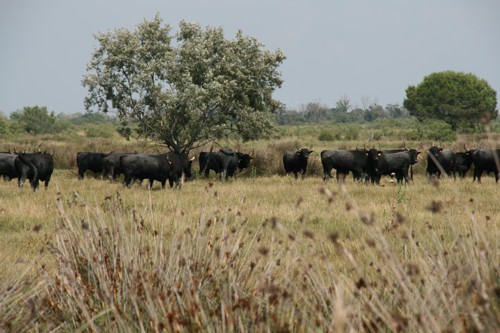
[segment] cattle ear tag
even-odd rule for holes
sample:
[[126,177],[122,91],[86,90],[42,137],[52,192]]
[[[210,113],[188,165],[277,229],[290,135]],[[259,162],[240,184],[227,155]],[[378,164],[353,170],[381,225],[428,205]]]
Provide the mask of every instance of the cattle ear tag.
[[172,161],[168,160],[169,165],[172,165]]
[[380,152],[376,155],[380,157],[382,154],[381,152]]

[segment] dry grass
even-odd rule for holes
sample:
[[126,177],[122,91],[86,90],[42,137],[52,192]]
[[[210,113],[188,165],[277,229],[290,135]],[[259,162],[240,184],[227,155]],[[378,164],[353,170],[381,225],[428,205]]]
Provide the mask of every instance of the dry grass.
[[382,187],[353,183],[350,178],[342,188],[334,181],[325,183],[313,176],[297,181],[291,177],[276,176],[239,179],[227,182],[199,179],[186,183],[182,190],[160,190],[158,184],[151,192],[144,187],[124,188],[119,184],[90,178],[77,182],[75,171],[57,170],[48,191],[18,190],[14,182],[0,184],[0,259],[6,264],[0,275],[0,330],[111,331],[292,331],[500,331],[499,222],[498,187],[492,178],[486,178],[483,184],[472,184],[470,179],[455,181],[447,179],[431,184],[419,173],[413,186],[399,187],[385,179]]

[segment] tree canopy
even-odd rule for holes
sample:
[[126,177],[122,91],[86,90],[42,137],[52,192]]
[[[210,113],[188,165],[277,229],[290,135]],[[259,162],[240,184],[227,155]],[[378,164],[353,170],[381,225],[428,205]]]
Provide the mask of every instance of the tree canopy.
[[28,133],[38,135],[36,134],[54,133],[58,131],[56,124],[56,117],[54,112],[49,112],[45,106],[41,107],[39,106],[34,106],[30,107],[25,107],[20,111],[13,112],[10,116],[11,119],[18,122],[23,129]]
[[487,81],[480,79],[471,73],[467,74],[460,72],[446,71],[433,73],[425,77],[419,85],[415,86],[409,86],[406,90],[406,98],[403,104],[406,109],[414,116],[421,121],[425,119],[435,119],[442,120],[450,124],[453,130],[470,128],[474,128],[478,125],[481,118],[488,114],[489,119],[496,118],[498,112],[496,108],[497,104],[496,92],[490,87]]
[[244,36],[240,30],[232,40],[226,39],[221,28],[208,27],[204,29],[195,23],[180,22],[178,32],[174,34],[169,24],[164,24],[157,14],[153,20],[145,20],[133,30],[121,29],[96,35],[99,45],[93,53],[82,82],[89,92],[84,102],[87,110],[97,109],[104,112],[115,110],[124,127],[123,135],[131,134],[129,124],[135,122],[138,134],[166,145],[172,150],[182,153],[213,140],[230,137],[246,140],[255,139],[272,129],[272,114],[280,108],[282,104],[272,98],[272,92],[282,84],[281,74],[277,69],[286,58],[280,50],[272,52],[264,49],[263,44],[253,37]]

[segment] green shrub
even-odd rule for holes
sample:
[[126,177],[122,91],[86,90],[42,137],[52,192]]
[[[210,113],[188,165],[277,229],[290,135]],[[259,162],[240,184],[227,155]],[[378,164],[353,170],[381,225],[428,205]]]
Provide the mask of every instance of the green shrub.
[[333,141],[335,139],[334,135],[330,132],[326,131],[323,131],[319,134],[318,139],[320,141]]
[[422,139],[438,141],[452,141],[456,140],[457,136],[456,132],[452,130],[451,125],[443,121],[439,120],[424,120],[421,124],[417,125],[417,132],[421,137],[416,140],[422,140]]
[[106,125],[89,125],[87,126],[86,126],[85,130],[87,137],[94,138],[100,137],[103,138],[110,138],[114,135],[115,131],[115,130],[112,126]]

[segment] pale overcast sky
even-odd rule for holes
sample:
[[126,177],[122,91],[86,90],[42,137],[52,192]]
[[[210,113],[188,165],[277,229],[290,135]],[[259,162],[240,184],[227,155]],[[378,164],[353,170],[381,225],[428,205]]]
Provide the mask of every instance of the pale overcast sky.
[[152,19],[157,13],[177,31],[179,21],[199,22],[203,26],[223,27],[227,38],[232,38],[239,28],[246,35],[254,36],[272,50],[280,48],[288,58],[280,68],[284,81],[282,88],[276,91],[274,96],[293,110],[312,101],[331,107],[343,96],[347,96],[353,105],[361,105],[367,101],[382,104],[402,104],[408,85],[415,85],[432,72],[450,70],[472,73],[485,80],[499,93],[500,87],[500,0],[309,0],[305,1],[285,0],[182,0],[178,1],[158,0],[2,0],[0,4],[0,109],[5,115],[28,106],[45,106],[56,113],[84,112],[83,99],[88,91],[80,83],[96,44],[94,34],[124,27],[131,29],[145,19]]

